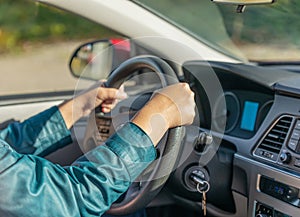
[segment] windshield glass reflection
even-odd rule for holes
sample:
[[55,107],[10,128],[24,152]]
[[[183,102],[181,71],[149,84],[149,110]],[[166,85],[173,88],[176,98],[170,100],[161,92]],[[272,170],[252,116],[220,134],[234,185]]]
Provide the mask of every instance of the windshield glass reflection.
[[283,1],[277,1],[273,4],[269,5],[247,6],[244,13],[236,13],[236,6],[224,4],[216,4],[210,1],[188,0],[166,0],[162,1],[150,0],[140,0],[139,3],[142,3],[146,7],[168,20],[210,46],[226,54],[242,60],[259,61],[299,61],[300,57],[300,1],[295,0]]

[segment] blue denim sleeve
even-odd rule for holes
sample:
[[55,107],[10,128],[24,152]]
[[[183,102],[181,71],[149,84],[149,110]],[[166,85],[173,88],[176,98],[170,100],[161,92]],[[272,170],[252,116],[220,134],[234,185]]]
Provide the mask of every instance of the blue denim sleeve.
[[28,154],[32,154],[42,156],[44,156],[72,142],[70,131],[66,127],[65,123],[58,108],[55,106],[30,118],[21,123],[16,122],[11,124],[5,129],[0,132],[0,139],[5,141],[14,149],[19,153]]
[[62,167],[37,156],[20,154],[13,150],[3,140],[0,144],[0,194],[6,196],[0,197],[0,216],[65,216],[101,216],[119,196],[125,192],[131,183],[156,157],[156,151],[150,139],[142,130],[132,123],[127,123],[112,136],[108,139],[106,143],[95,148],[77,160],[70,166],[66,167]]

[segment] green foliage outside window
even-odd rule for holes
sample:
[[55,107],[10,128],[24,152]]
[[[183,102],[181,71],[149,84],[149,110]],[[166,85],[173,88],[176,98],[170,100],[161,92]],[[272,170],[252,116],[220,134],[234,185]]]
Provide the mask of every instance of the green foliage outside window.
[[21,52],[26,44],[37,43],[40,41],[50,41],[48,42],[56,41],[73,40],[85,38],[94,38],[107,37],[113,33],[113,32],[90,21],[76,15],[52,8],[46,6],[32,1],[20,0],[0,0],[0,54],[11,52]]

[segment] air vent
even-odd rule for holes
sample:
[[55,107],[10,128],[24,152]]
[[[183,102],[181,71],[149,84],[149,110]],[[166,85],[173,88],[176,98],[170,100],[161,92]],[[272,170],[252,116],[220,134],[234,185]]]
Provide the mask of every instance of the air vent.
[[277,161],[278,157],[279,154],[284,143],[290,128],[293,118],[294,117],[288,116],[283,116],[275,123],[262,140],[256,149],[254,153],[256,155],[273,161]]

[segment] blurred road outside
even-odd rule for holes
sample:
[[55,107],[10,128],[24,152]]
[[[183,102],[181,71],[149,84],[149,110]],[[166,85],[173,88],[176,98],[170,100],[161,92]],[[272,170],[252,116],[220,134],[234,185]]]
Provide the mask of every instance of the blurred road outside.
[[72,53],[82,42],[76,41],[72,41],[68,42],[58,42],[54,44],[45,45],[41,46],[37,46],[19,54],[0,55],[0,67],[1,65],[0,73],[1,77],[0,82],[0,95],[6,95],[26,93],[32,93],[65,90],[74,90],[74,89],[78,80],[73,77],[69,71],[68,66],[69,59]]

